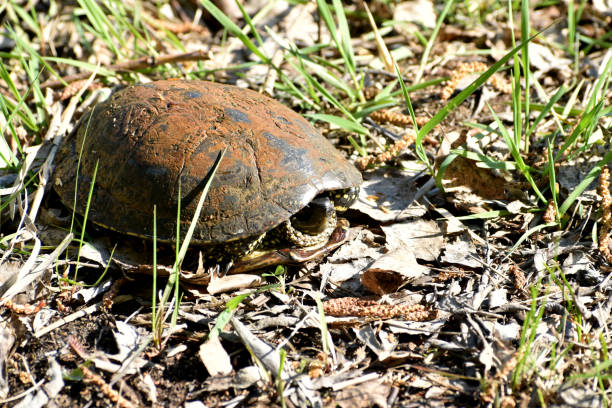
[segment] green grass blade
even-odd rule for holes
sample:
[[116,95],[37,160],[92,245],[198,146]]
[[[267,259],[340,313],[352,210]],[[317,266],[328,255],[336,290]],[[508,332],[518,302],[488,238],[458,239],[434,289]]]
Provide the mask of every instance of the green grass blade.
[[[524,151],[529,152],[529,138],[526,131],[529,125],[530,109],[530,70],[529,47],[529,43],[524,43],[524,46],[521,52],[525,91],[524,116],[525,120],[521,129],[522,133],[524,136]],[[522,0],[521,5],[521,38],[523,39],[528,37],[530,32],[529,18],[529,0]]]
[[515,244],[509,249],[507,253],[501,260],[504,261],[509,258],[512,253],[530,236],[536,232],[546,228],[555,226],[559,225],[555,222],[551,222],[553,223],[541,224],[531,228],[521,235]]
[[154,317],[155,322],[154,324],[158,329],[155,339],[156,344],[159,345],[161,338],[161,330],[165,312],[165,306],[168,302],[170,298],[170,294],[174,292],[176,303],[172,318],[172,323],[176,322],[179,300],[178,294],[179,284],[179,275],[180,269],[188,248],[205,200],[217,170],[228,148],[224,148],[218,155],[210,170],[203,181],[204,185],[194,213],[187,232],[179,247],[181,222],[180,223],[181,195],[180,187],[179,185],[178,199],[177,216],[176,259],[162,295],[157,313]]
[[97,36],[103,39],[110,50],[117,56],[124,56],[120,49],[116,45],[114,39],[120,44],[121,49],[125,48],[125,41],[122,35],[120,35],[115,27],[109,19],[106,12],[102,9],[97,1],[91,0],[77,0],[77,1],[94,29]]
[[341,128],[347,131],[365,135],[368,133],[367,129],[357,122],[333,115],[327,114],[304,114],[308,117],[313,119],[323,121],[332,124]]
[[[153,277],[152,286],[152,307],[151,305],[152,312],[152,316],[157,316],[157,254],[157,222],[156,224],[157,209],[156,205],[153,205],[153,244],[152,242],[153,250],[152,259],[153,269],[152,273]],[[152,333],[158,333],[157,321],[156,319],[152,319]]]
[[248,25],[256,40],[259,45],[259,47],[263,48],[264,43],[257,29],[256,28],[254,23],[242,5],[240,1],[236,1],[235,3],[239,8],[242,14],[243,18]]
[[361,120],[369,115],[374,112],[379,110],[389,108],[397,105],[396,101],[390,98],[386,100],[375,100],[367,103],[361,108],[353,113],[353,115],[357,120]]
[[527,180],[538,197],[542,202],[547,203],[546,199],[537,186],[530,173],[529,167],[524,162],[518,146],[515,144],[515,140],[510,136],[506,128],[497,114],[487,103],[487,105],[497,124],[500,131],[513,157],[518,168],[522,174]]
[[451,152],[457,155],[473,161],[480,162],[487,168],[506,171],[512,171],[517,169],[516,163],[512,162],[495,160],[481,153],[469,151],[462,149],[452,149]]
[[321,18],[325,24],[328,30],[333,41],[340,52],[342,52],[342,48],[340,45],[340,40],[338,36],[336,27],[330,8],[325,0],[317,0],[317,9]]
[[[395,69],[397,77],[399,81],[405,102],[409,110],[415,131],[417,136],[415,140],[416,153],[419,158],[427,167],[431,175],[435,175],[434,169],[427,156],[427,154],[422,142],[426,135],[426,133],[421,133],[419,129],[414,111],[409,94],[408,90],[404,82],[398,67],[399,66],[395,65]],[[441,185],[438,186],[441,188]]]
[[221,161],[226,153],[227,148],[225,148],[219,152],[215,161],[206,177],[203,189],[200,196],[196,209],[187,232],[184,238],[179,252],[177,268],[180,268],[180,265],[185,256],[199,218],[204,202]]
[[425,71],[426,65],[430,54],[436,39],[441,26],[454,3],[454,0],[446,0],[443,8],[439,15],[434,28],[425,48],[421,58],[419,69],[415,77],[414,83],[419,83]]
[[209,0],[200,0],[200,2],[205,9],[228,31],[242,42],[245,46],[265,63],[273,67],[271,60],[246,36],[241,29],[218,8]]
[[[23,38],[16,33],[11,29],[9,29],[9,37],[15,41],[17,49],[22,49],[28,59],[35,59],[39,61],[50,74],[56,76],[60,77],[55,70],[48,64],[46,62],[38,52]],[[23,59],[24,56],[20,54]]]
[[339,49],[340,49],[347,68],[352,77],[356,75],[356,67],[354,59],[354,53],[351,42],[351,37],[343,6],[340,0],[333,0],[333,4],[338,23],[338,29],[340,33],[339,41],[340,39]]
[[558,202],[559,198],[559,194],[557,186],[555,169],[554,162],[554,153],[553,155],[554,147],[554,138],[548,138],[547,141],[548,168],[549,187],[551,191],[555,212],[555,217],[557,222],[560,222],[560,216]]
[[[548,116],[553,109],[555,105],[561,97],[565,94],[566,90],[565,86],[563,84],[549,101],[546,105],[542,106],[540,110],[540,113],[528,129],[525,136],[527,138],[529,138],[538,125],[544,118]],[[529,104],[532,105],[533,108],[533,104]]]
[[580,135],[586,132],[589,127],[596,123],[599,116],[603,107],[603,100],[592,110],[586,111],[586,114],[584,114],[578,123],[574,128],[571,134],[567,137],[565,141],[561,147],[557,152],[555,156],[555,161],[558,161],[565,153],[568,149],[576,144]]
[[256,291],[252,291],[235,296],[226,303],[225,308],[216,318],[215,325],[211,330],[208,336],[208,339],[218,337],[223,330],[229,322],[233,314],[233,311],[239,306],[242,301],[254,293]]
[[78,271],[80,267],[80,260],[81,252],[83,245],[85,233],[88,217],[89,212],[97,175],[99,161],[97,159],[89,190],[83,220],[79,241],[79,245],[75,270],[73,280],[77,283],[77,277]]
[[[92,72],[96,72],[98,76],[113,77],[116,75],[116,72],[97,65],[82,61],[58,57],[43,57],[43,61],[54,62],[60,64],[64,64],[68,65],[73,66],[82,70]],[[57,76],[58,80],[61,77]]]
[[309,68],[323,80],[332,86],[340,90],[353,99],[356,95],[354,90],[347,84],[339,78],[333,75],[330,71],[326,69],[322,66],[311,61],[304,59],[302,61],[305,67]]

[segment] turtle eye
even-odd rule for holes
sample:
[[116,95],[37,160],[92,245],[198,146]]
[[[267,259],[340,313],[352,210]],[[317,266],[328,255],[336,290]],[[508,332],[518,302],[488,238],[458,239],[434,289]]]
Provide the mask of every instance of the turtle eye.
[[359,192],[359,187],[350,187],[350,188],[331,191],[329,193],[330,198],[333,200],[336,211],[342,212],[347,210],[356,200],[358,196]]

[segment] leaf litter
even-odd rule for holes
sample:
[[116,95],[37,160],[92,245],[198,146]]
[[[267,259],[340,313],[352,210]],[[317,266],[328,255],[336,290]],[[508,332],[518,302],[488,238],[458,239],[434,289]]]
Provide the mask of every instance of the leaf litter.
[[[102,14],[70,4],[67,10],[11,3],[0,8],[4,31],[0,43],[3,67],[12,83],[2,84],[2,124],[7,142],[1,146],[3,158],[13,158],[0,175],[3,200],[1,251],[0,400],[14,406],[218,406],[222,405],[359,406],[596,406],[609,403],[610,259],[606,259],[610,227],[609,182],[585,175],[601,167],[610,150],[609,82],[598,88],[597,79],[609,73],[610,48],[602,39],[612,18],[604,1],[580,6],[580,50],[557,45],[576,33],[563,21],[554,25],[529,44],[532,107],[525,129],[515,126],[512,108],[512,66],[496,74],[428,134],[423,146],[411,135],[412,121],[402,100],[394,99],[395,108],[363,121],[370,135],[361,146],[372,160],[363,162],[364,183],[357,202],[347,214],[353,228],[349,241],[324,259],[263,274],[217,275],[198,264],[198,251],[180,272],[183,285],[175,323],[163,326],[163,347],[153,346],[151,302],[173,270],[165,257],[153,267],[150,245],[87,225],[86,241],[79,251],[66,224],[70,218],[53,197],[51,169],[55,147],[85,110],[122,83],[176,76],[200,77],[262,89],[304,114],[323,107],[323,112],[338,114],[332,102],[312,92],[313,79],[300,74],[306,59],[295,59],[294,48],[320,47],[311,59],[330,65],[313,75],[358,110],[373,100],[348,92],[350,80],[338,73],[343,50],[328,46],[338,38],[326,27],[314,3],[290,6],[282,1],[268,9],[251,1],[244,3],[256,29],[263,38],[262,49],[280,69],[271,69],[237,37],[226,34],[201,5],[180,7],[170,1],[158,9],[137,3],[140,20],[126,9],[101,6]],[[424,80],[446,79],[446,83],[413,90],[410,95],[420,128],[512,46],[507,20],[494,10],[464,10],[458,5],[457,14],[472,20],[480,13],[482,25],[450,18],[443,23],[424,70]],[[355,55],[366,83],[374,85],[378,99],[386,86],[400,90],[379,52],[388,46],[408,84],[415,76],[426,46],[420,31],[431,32],[442,10],[433,2],[372,3],[378,21],[394,20],[399,24],[379,26],[385,46],[380,48],[356,5],[346,5]],[[565,5],[550,4],[530,11],[533,28],[542,29],[569,12]],[[514,131],[532,131],[531,148],[517,143],[534,183],[517,170],[519,163],[503,134],[515,137]],[[35,53],[52,56],[44,61],[71,85],[67,86],[47,69],[33,82],[32,68],[14,55],[31,57]],[[103,35],[102,20],[122,25],[121,17],[134,18],[129,42]],[[346,130],[325,122],[320,129],[354,160]],[[561,149],[589,112],[604,111]],[[569,87],[545,117],[538,117],[562,85]],[[244,24],[234,3],[221,8],[237,24]],[[555,180],[550,180],[548,143],[552,143]],[[57,57],[89,62],[92,68],[66,63]],[[159,276],[155,295],[151,275],[156,268]],[[289,92],[287,77],[302,93]],[[90,71],[97,66],[101,74],[94,79]],[[143,32],[155,47],[141,42]],[[432,175],[422,157],[433,162]],[[379,146],[393,146],[384,156]],[[475,56],[484,48],[490,57]],[[575,201],[562,204],[577,191]],[[39,19],[26,18],[37,11]]]

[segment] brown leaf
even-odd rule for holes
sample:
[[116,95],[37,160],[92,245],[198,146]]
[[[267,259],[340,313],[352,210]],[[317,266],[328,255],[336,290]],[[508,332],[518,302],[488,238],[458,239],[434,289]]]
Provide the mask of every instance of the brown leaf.
[[444,242],[444,236],[438,224],[434,221],[429,221],[418,219],[382,227],[387,240],[387,247],[392,250],[398,248],[409,248],[416,258],[428,261],[432,261],[437,260]]
[[225,292],[229,292],[241,289],[259,286],[261,285],[263,281],[262,277],[258,275],[242,274],[237,274],[233,275],[229,275],[219,278],[212,278],[207,288],[209,294],[216,294]]
[[428,267],[418,264],[415,256],[409,248],[404,247],[400,247],[382,256],[377,260],[362,274],[361,279],[363,286],[372,292],[381,295],[394,292],[403,284],[422,276],[429,271]]
[[334,402],[330,406],[345,408],[363,408],[376,406],[381,407],[387,407],[387,398],[392,387],[383,383],[379,380],[375,380],[353,385],[341,390],[335,397],[330,400]]
[[222,375],[226,375],[232,372],[233,368],[229,356],[221,344],[218,336],[210,336],[207,341],[200,345],[199,355],[202,362],[211,376]]

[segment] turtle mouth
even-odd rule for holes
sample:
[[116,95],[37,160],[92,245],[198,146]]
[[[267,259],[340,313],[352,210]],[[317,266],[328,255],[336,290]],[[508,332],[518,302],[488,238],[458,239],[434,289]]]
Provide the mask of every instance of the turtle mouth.
[[[293,224],[293,218],[283,223],[279,226],[279,232],[282,237],[293,246],[298,248],[315,246],[325,244],[336,227],[337,221],[336,212],[332,206],[331,211],[325,213],[322,218],[315,220],[309,220],[306,224],[310,227],[308,231],[303,231]],[[315,229],[321,231],[316,233]]]
[[290,224],[300,232],[310,235],[318,235],[324,232],[327,228],[330,221],[334,216],[335,210],[334,206],[331,200],[328,196],[319,196],[314,199],[305,207],[296,214],[290,218]]
[[350,188],[326,192],[316,197],[305,207],[287,221],[281,225],[282,235],[292,244],[297,247],[306,247],[325,244],[336,227],[337,223],[337,212],[343,212],[354,203],[358,195],[359,187],[352,187]]

